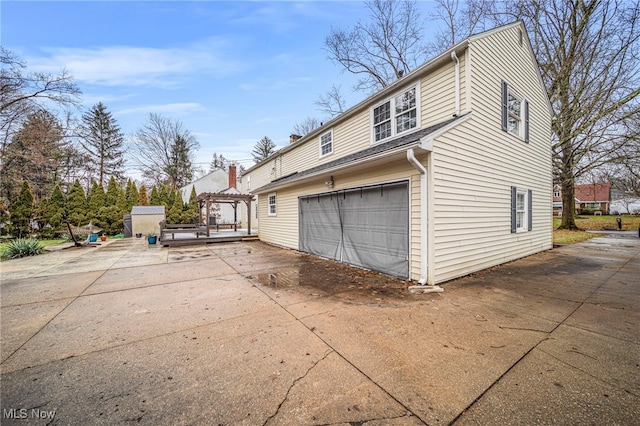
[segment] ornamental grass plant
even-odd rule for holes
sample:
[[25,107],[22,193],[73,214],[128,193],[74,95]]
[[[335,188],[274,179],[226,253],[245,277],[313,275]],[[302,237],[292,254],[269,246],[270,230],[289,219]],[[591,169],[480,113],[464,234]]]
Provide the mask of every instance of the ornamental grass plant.
[[23,257],[39,255],[44,253],[44,246],[41,241],[33,238],[19,238],[14,240],[13,240],[6,244],[0,255],[3,260],[8,259],[15,259]]

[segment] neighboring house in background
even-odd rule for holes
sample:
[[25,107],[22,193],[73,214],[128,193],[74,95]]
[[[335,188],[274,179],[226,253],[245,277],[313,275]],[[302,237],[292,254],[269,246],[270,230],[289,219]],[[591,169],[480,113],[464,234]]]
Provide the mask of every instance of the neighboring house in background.
[[640,198],[630,197],[624,197],[624,196],[619,199],[612,201],[610,208],[610,213],[615,215],[622,214],[632,214],[636,215],[640,214]]
[[552,200],[553,214],[556,215],[560,216],[562,215],[563,205],[561,186],[557,184],[556,183],[553,187],[553,196]]
[[[235,164],[230,164],[228,172],[222,169],[217,169],[205,175],[193,182],[181,188],[180,192],[185,203],[189,201],[192,187],[195,187],[196,195],[203,193],[216,193],[239,194],[237,175],[237,169]],[[215,206],[216,211],[210,212],[210,224],[223,223],[234,223],[234,217],[239,221],[244,217],[246,208],[241,202],[239,205],[237,215],[234,216],[234,207],[229,204],[221,203]]]
[[133,206],[131,213],[131,224],[132,234],[134,235],[138,234],[147,235],[151,234],[160,235],[160,222],[166,220],[165,210],[165,206]]
[[603,214],[608,214],[610,209],[611,199],[611,187],[610,183],[593,183],[589,184],[583,184],[575,185],[575,190],[576,208],[578,212],[595,212],[599,211]]
[[243,176],[243,188],[258,196],[259,235],[261,240],[423,283],[435,284],[552,248],[551,108],[524,25],[518,22],[470,37],[246,171]]
[[[602,214],[609,214],[611,205],[612,195],[612,191],[610,183],[592,183],[590,184],[579,184],[575,185],[575,210],[579,213],[588,213],[599,212]],[[553,214],[561,217],[563,209],[561,188],[560,185],[554,185],[553,192]]]

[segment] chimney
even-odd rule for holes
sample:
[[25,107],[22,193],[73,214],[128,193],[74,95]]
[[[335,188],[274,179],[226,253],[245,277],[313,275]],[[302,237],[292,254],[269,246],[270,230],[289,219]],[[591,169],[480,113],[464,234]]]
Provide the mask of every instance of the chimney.
[[297,141],[303,137],[300,135],[295,134],[291,134],[290,137],[290,144],[292,144],[296,142]]
[[234,164],[230,164],[228,169],[229,183],[229,188],[237,188],[237,180],[236,165]]

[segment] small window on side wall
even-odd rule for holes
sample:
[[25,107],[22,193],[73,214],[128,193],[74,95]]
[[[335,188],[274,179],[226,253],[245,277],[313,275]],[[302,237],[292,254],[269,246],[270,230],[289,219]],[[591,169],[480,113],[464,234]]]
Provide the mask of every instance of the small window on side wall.
[[504,81],[502,81],[502,130],[518,137],[528,143],[529,141],[529,104],[527,100]]
[[333,139],[332,130],[330,130],[330,131],[320,136],[320,157],[334,153],[333,152]]
[[517,233],[531,231],[532,229],[532,190],[518,188],[512,185],[511,190],[511,233]]
[[277,209],[276,208],[276,195],[277,194],[273,193],[268,195],[268,215],[271,216],[276,216]]

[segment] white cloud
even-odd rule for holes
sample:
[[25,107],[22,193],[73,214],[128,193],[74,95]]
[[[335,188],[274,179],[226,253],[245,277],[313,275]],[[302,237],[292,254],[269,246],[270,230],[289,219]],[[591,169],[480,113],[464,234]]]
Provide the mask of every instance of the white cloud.
[[183,115],[195,111],[202,110],[203,108],[201,104],[192,102],[190,103],[172,103],[138,106],[138,107],[123,109],[116,112],[122,115],[128,114],[151,113],[160,113],[170,115]]
[[224,53],[226,42],[218,39],[208,39],[184,47],[160,48],[125,46],[106,46],[95,48],[54,48],[44,49],[48,56],[28,59],[32,69],[54,72],[65,67],[76,80],[98,85],[113,86],[133,86],[176,87],[184,77],[192,74],[207,75],[217,77],[230,75],[244,68],[243,63],[225,57]]

